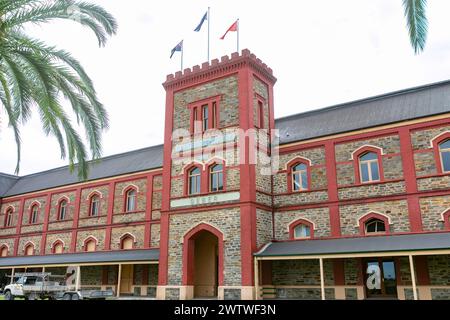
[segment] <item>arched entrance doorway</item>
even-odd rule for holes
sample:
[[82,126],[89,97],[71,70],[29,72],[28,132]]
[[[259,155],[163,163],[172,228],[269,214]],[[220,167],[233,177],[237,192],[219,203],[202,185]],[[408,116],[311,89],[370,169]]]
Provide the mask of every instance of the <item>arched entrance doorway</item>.
[[202,224],[190,231],[185,237],[184,246],[183,281],[184,285],[193,287],[193,298],[208,298],[217,297],[218,293],[218,288],[223,282],[223,237],[221,232],[209,225]]

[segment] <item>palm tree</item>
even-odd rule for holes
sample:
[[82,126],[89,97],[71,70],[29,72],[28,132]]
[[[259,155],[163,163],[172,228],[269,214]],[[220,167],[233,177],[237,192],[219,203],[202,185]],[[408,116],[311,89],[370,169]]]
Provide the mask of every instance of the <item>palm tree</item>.
[[26,123],[34,109],[38,111],[45,134],[54,136],[58,140],[62,159],[68,156],[71,172],[77,167],[79,178],[86,179],[88,175],[88,152],[84,142],[73,126],[66,111],[62,105],[62,101],[68,101],[78,122],[84,129],[92,158],[97,159],[101,154],[101,132],[108,127],[108,117],[103,105],[99,101],[91,79],[77,60],[68,52],[49,45],[26,35],[25,26],[29,24],[42,24],[58,19],[74,21],[90,29],[96,36],[100,47],[105,45],[108,36],[115,34],[117,30],[116,20],[103,8],[93,4],[71,0],[0,0],[0,107],[6,111],[10,126],[14,132],[17,149],[17,163],[15,173],[19,173],[21,143],[20,126]]
[[405,15],[410,38],[410,42],[416,54],[417,54],[423,51],[427,40],[428,23],[426,15],[427,0],[403,0],[404,13]]

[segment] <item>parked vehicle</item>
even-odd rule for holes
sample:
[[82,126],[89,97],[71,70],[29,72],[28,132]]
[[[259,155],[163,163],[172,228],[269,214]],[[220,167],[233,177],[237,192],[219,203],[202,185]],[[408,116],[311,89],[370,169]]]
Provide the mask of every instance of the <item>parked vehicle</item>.
[[18,279],[4,288],[5,300],[13,300],[17,297],[25,298],[27,300],[45,299],[54,300],[70,300],[93,299],[105,299],[114,295],[112,290],[72,290],[71,286],[67,286],[65,282],[66,276],[53,275],[50,273],[20,273],[13,276]]

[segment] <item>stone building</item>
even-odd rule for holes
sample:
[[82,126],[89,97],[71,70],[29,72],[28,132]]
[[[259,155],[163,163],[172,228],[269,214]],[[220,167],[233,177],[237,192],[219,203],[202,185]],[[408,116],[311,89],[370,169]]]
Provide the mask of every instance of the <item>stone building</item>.
[[67,266],[75,266],[80,273],[78,286],[82,288],[112,288],[117,295],[151,296],[160,299],[191,299],[195,297],[215,297],[222,299],[296,298],[301,299],[363,299],[376,297],[406,299],[450,299],[450,81],[413,88],[274,120],[274,87],[276,80],[271,69],[247,50],[241,52],[168,76],[163,85],[166,95],[164,144],[108,157],[91,164],[89,180],[81,182],[65,167],[20,177],[0,173],[0,282],[9,282],[7,275],[24,270],[43,270],[64,274]]

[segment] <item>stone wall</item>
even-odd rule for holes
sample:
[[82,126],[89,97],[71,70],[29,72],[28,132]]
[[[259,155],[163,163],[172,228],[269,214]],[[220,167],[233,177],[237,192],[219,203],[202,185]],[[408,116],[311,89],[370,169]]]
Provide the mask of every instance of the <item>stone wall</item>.
[[[320,286],[320,273],[319,260],[283,260],[279,261],[273,261],[272,266],[272,285],[277,286]],[[324,275],[325,285],[330,286],[334,285],[333,265],[331,260],[324,260]]]
[[315,208],[311,209],[308,209],[291,211],[275,212],[275,240],[289,240],[289,225],[297,220],[302,219],[309,221],[313,223],[315,227],[314,232],[314,237],[317,238],[326,237],[330,236],[330,225],[329,208]]
[[129,187],[133,187],[137,188],[137,196],[136,211],[145,211],[147,198],[146,196],[147,188],[147,179],[139,179],[137,180],[132,180],[124,182],[117,183],[115,188],[114,203],[114,214],[120,214],[124,213],[125,209],[125,192]]
[[[69,221],[73,220],[74,214],[75,199],[76,195],[75,191],[60,193],[52,195],[51,200],[51,206],[49,218],[49,222],[56,222],[60,220],[58,219],[59,213],[59,205],[62,200],[66,198],[67,205],[65,217],[64,221]],[[64,228],[66,224],[60,225],[62,226],[57,225],[55,229]]]
[[257,222],[256,220],[257,234],[257,247],[259,248],[268,243],[271,242],[272,238],[273,229],[272,216],[272,212],[266,211],[257,208],[256,212]]
[[240,210],[237,208],[231,208],[212,211],[200,212],[192,214],[188,213],[174,214],[170,216],[169,240],[168,285],[181,285],[183,252],[183,238],[186,233],[201,223],[206,223],[211,225],[222,233],[225,239],[224,246],[224,286],[241,286],[241,271],[240,230]]
[[420,204],[422,220],[422,226],[425,231],[431,231],[444,230],[444,222],[442,218],[442,213],[444,213],[450,209],[450,197],[448,194],[447,196],[431,197],[420,198]]
[[121,250],[121,238],[126,235],[129,234],[134,237],[134,249],[142,249],[144,246],[144,229],[145,229],[144,225],[135,225],[137,226],[132,226],[116,228],[112,228],[111,239],[111,250]]
[[408,207],[406,200],[400,200],[396,201],[386,201],[363,204],[348,205],[340,206],[340,219],[342,235],[359,235],[359,226],[358,219],[363,216],[371,212],[380,213],[390,218],[391,220],[390,231],[391,233],[404,232],[408,232],[410,231]]
[[64,245],[63,252],[65,253],[69,252],[71,243],[72,236],[72,232],[67,232],[65,233],[51,233],[47,234],[46,241],[46,253],[48,254],[52,253],[53,245],[57,240],[62,241]]
[[98,229],[96,230],[82,230],[78,231],[77,236],[77,241],[76,250],[79,252],[84,251],[84,243],[87,238],[92,237],[96,239],[97,239],[97,250],[104,250],[105,244],[106,229]]
[[108,208],[109,188],[108,184],[103,186],[95,187],[83,189],[81,193],[80,206],[80,211],[79,215],[81,219],[82,218],[89,217],[90,213],[90,201],[93,194],[99,194],[99,204],[100,202],[99,211],[99,216],[106,216]]

